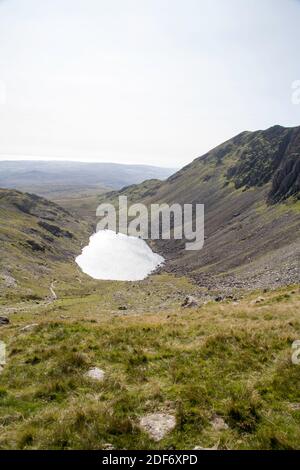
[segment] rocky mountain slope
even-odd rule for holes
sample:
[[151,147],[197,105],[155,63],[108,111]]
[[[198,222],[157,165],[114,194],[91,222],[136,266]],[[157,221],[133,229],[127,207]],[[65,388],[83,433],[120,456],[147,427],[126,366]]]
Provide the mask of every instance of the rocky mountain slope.
[[148,205],[152,203],[201,203],[205,205],[205,241],[204,248],[197,252],[185,251],[185,240],[157,241],[154,245],[156,250],[163,254],[167,259],[165,270],[172,272],[191,275],[199,284],[211,287],[265,287],[299,282],[300,230],[300,128],[286,128],[275,126],[265,131],[245,132],[224,143],[193,162],[163,182],[153,180],[146,183],[125,188],[120,192],[109,193],[109,199],[114,202],[120,194],[127,194],[130,201],[142,202]]

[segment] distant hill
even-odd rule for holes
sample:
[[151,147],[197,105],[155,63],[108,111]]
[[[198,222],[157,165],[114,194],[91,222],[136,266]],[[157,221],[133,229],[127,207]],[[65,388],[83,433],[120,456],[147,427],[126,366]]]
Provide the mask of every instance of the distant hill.
[[4,188],[8,188],[31,192],[40,195],[51,198],[51,195],[67,195],[79,193],[78,191],[91,189],[100,191],[104,188],[119,189],[124,186],[141,182],[145,180],[154,178],[163,179],[167,178],[175,171],[174,169],[143,165],[127,165],[108,163],[93,163],[49,161],[0,161],[0,187]]
[[17,293],[27,299],[32,295],[43,298],[48,295],[51,282],[56,279],[64,279],[66,283],[70,279],[69,290],[76,277],[77,269],[74,262],[75,257],[81,252],[81,248],[87,241],[92,231],[91,227],[87,223],[77,219],[68,212],[54,203],[35,195],[27,194],[12,190],[0,189],[0,297],[13,295],[15,299]]
[[197,159],[163,182],[150,181],[109,194],[110,200],[114,201],[119,194],[127,194],[131,201],[147,203],[201,203],[205,205],[205,244],[201,251],[193,252],[185,251],[185,240],[158,241],[154,243],[155,248],[167,258],[166,271],[190,275],[201,285],[224,288],[257,287],[265,287],[300,282],[299,264],[300,249],[300,127],[290,128],[275,126],[265,131],[245,132],[231,139]]

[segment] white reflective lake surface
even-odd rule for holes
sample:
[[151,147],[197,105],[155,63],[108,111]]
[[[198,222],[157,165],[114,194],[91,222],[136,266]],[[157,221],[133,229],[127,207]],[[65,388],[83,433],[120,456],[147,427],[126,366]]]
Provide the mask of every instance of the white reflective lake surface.
[[75,260],[83,272],[95,279],[100,280],[108,280],[135,281],[144,279],[156,268],[164,262],[164,258],[159,255],[154,253],[144,240],[108,230],[103,230],[92,235],[89,240],[89,244],[83,248],[82,253]]

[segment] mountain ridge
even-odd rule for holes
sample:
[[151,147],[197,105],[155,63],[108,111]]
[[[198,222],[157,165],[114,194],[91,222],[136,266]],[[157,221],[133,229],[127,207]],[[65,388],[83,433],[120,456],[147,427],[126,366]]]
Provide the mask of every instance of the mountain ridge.
[[185,240],[161,240],[150,242],[151,246],[166,258],[165,270],[174,273],[190,275],[199,283],[212,288],[215,284],[222,288],[243,287],[256,288],[290,284],[299,281],[299,271],[296,257],[300,255],[299,237],[300,227],[299,195],[300,191],[300,127],[288,128],[274,126],[267,130],[241,133],[225,142],[193,161],[161,183],[155,182],[132,186],[105,196],[115,204],[119,195],[127,195],[130,202],[140,202],[147,205],[161,203],[173,204],[200,203],[205,204],[205,243],[202,251],[190,253],[184,250]]
[[[0,161],[0,187],[11,189],[17,189],[23,191],[30,191],[43,196],[50,194],[57,186],[60,190],[62,184],[69,187],[80,188],[106,188],[119,189],[123,186],[130,184],[142,182],[146,179],[157,178],[162,179],[168,177],[175,169],[146,165],[131,165],[112,163],[91,162],[87,163],[81,162],[59,161],[34,161],[28,160],[14,161],[8,160],[6,161]],[[38,175],[39,181],[36,180]]]

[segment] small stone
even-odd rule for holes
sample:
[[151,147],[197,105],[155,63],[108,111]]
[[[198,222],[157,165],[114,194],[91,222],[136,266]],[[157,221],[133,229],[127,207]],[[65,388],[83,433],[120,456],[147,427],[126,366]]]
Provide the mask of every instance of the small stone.
[[10,323],[10,322],[9,318],[2,316],[0,318],[0,325],[6,325]]
[[121,311],[126,311],[127,310],[127,306],[121,306],[117,309]]
[[5,286],[8,288],[15,288],[17,286],[17,282],[11,275],[3,274],[2,273],[1,278],[4,282]]
[[196,307],[198,306],[198,302],[195,298],[191,296],[187,296],[182,304],[182,307],[187,308],[191,308]]
[[85,374],[86,376],[87,377],[93,379],[93,380],[102,381],[104,380],[105,372],[102,370],[96,367],[91,369]]
[[300,411],[300,403],[292,403],[289,405],[292,410],[295,411]]
[[199,446],[194,447],[193,451],[194,450],[201,451],[213,451],[218,450],[218,446],[216,446],[218,445],[214,446],[211,448],[206,448]]
[[157,442],[163,439],[165,435],[174,429],[176,425],[176,420],[174,416],[169,414],[161,413],[154,413],[145,416],[140,419],[140,426],[143,431],[147,432],[152,439]]
[[103,443],[102,450],[115,450],[115,447],[110,443],[105,443],[104,445]]
[[211,424],[214,430],[217,431],[227,430],[228,429],[228,425],[225,423],[224,419],[216,415],[211,422]]
[[258,297],[258,298],[251,301],[251,304],[258,304],[266,300],[265,299],[264,297]]

